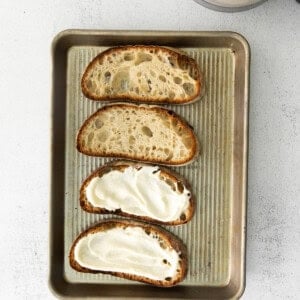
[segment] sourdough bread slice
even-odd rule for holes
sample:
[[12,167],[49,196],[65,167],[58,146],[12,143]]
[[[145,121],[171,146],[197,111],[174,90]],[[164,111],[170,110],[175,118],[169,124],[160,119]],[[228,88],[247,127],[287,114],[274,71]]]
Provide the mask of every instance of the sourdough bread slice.
[[79,130],[77,137],[77,149],[82,153],[93,156],[113,157],[150,162],[168,165],[181,165],[186,164],[192,161],[198,153],[198,144],[196,136],[192,129],[187,122],[173,112],[164,108],[153,106],[120,103],[103,107],[96,112],[87,119]]
[[187,260],[186,247],[179,238],[162,228],[150,224],[128,220],[113,219],[104,221],[80,234],[76,239],[73,244],[70,251],[69,260],[71,267],[77,271],[88,273],[104,273],[132,280],[143,282],[162,287],[171,287],[183,280],[187,272]]
[[183,104],[192,102],[199,99],[203,90],[202,77],[197,64],[195,60],[186,55],[183,51],[174,50],[170,48],[155,46],[122,46],[111,48],[101,53],[92,60],[84,72],[81,83],[82,91],[85,96],[94,100],[127,100],[150,103],[164,103]]
[[178,174],[168,169],[153,165],[123,161],[114,161],[103,166],[91,174],[83,183],[80,190],[80,203],[82,208],[90,213],[113,214],[130,217],[160,224],[173,225],[179,225],[187,222],[192,218],[195,207],[195,202],[189,184]]

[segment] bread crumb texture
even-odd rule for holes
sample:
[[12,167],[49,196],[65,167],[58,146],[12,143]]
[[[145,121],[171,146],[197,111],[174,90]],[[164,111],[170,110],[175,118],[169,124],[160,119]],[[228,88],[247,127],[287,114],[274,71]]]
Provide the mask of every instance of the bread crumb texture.
[[79,133],[77,142],[79,151],[90,155],[103,156],[115,156],[124,157],[146,161],[154,161],[178,164],[190,160],[195,155],[196,149],[196,137],[191,128],[178,116],[168,110],[156,107],[141,106],[121,104],[115,104],[100,109],[85,122]]
[[97,100],[102,100],[116,98],[127,98],[134,100],[148,102],[184,103],[192,100],[199,96],[201,84],[199,69],[194,59],[166,48],[154,46],[128,46],[109,49],[99,55],[92,61],[83,75],[82,84],[83,93],[89,98]]

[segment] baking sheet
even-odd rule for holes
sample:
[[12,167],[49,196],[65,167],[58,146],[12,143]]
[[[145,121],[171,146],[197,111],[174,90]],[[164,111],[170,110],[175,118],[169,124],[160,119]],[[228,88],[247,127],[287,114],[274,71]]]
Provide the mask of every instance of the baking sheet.
[[[89,157],[78,152],[75,147],[76,133],[86,118],[104,104],[86,99],[81,92],[80,83],[81,77],[88,63],[99,53],[108,47],[123,44],[155,44],[176,47],[185,51],[198,62],[205,78],[205,96],[198,102],[184,106],[166,105],[183,117],[193,126],[201,145],[201,154],[196,161],[185,167],[171,167],[186,178],[191,183],[197,202],[195,215],[189,223],[179,226],[164,226],[181,238],[188,248],[189,270],[186,278],[178,287],[158,292],[160,298],[178,298],[186,299],[208,295],[212,298],[229,298],[238,296],[242,292],[244,284],[244,258],[246,186],[247,128],[248,75],[249,51],[247,44],[243,38],[234,33],[168,32],[112,32],[90,31],[67,31],[58,36],[54,44],[54,78],[58,71],[55,66],[59,59],[64,62],[64,66],[56,66],[65,72],[65,86],[56,86],[54,81],[54,89],[60,96],[64,111],[59,113],[64,123],[64,133],[53,130],[53,140],[60,134],[64,141],[63,149],[57,154],[57,158],[62,160],[63,182],[63,196],[60,200],[64,206],[60,227],[56,226],[63,238],[59,241],[63,251],[60,255],[60,273],[61,281],[55,285],[49,276],[52,288],[68,286],[70,291],[66,296],[94,296],[101,297],[114,295],[115,290],[122,294],[122,298],[130,298],[131,289],[142,291],[141,297],[150,297],[153,293],[147,295],[148,286],[108,275],[100,274],[78,273],[70,267],[68,261],[68,254],[72,243],[79,233],[101,220],[111,217],[84,212],[79,206],[79,191],[82,181],[94,170],[111,159]],[[53,98],[54,106],[54,123],[59,119],[55,109],[58,99]],[[59,209],[52,195],[52,212]],[[58,172],[52,164],[52,175]],[[93,294],[98,287],[103,293]],[[75,290],[79,286],[83,287],[78,294]],[[182,291],[172,295],[175,289]],[[50,253],[56,256],[57,250]],[[56,291],[62,296],[62,291]]]

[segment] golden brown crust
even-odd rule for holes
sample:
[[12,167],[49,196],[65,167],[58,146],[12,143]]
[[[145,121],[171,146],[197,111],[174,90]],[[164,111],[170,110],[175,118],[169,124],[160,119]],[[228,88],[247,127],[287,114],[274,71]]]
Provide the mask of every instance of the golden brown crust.
[[93,206],[88,200],[86,196],[86,189],[91,180],[96,177],[100,177],[109,172],[113,170],[123,170],[130,166],[132,166],[137,169],[148,164],[138,163],[133,163],[133,162],[117,160],[118,161],[113,161],[103,166],[88,176],[84,181],[81,186],[80,193],[80,204],[82,208],[86,211],[90,213],[107,214],[111,214],[129,217],[158,224],[171,225],[178,225],[186,223],[191,220],[194,214],[195,208],[195,199],[191,190],[189,183],[182,177],[178,174],[168,169],[160,167],[160,174],[163,180],[169,179],[174,185],[179,184],[186,187],[191,193],[189,201],[189,206],[179,219],[172,221],[165,222],[155,219],[149,217],[136,215],[127,213],[119,209],[112,211],[104,209],[106,208],[97,207]]
[[[98,274],[96,273],[110,274],[118,277],[150,284],[157,286],[164,287],[171,287],[177,284],[183,280],[186,276],[188,263],[186,246],[182,242],[179,238],[174,235],[166,230],[160,227],[146,223],[129,220],[113,219],[105,220],[95,226],[88,229],[80,234],[73,243],[70,251],[69,258],[69,262],[72,268],[80,272]],[[164,243],[175,250],[179,254],[180,260],[179,262],[180,268],[176,277],[174,278],[167,278],[164,280],[155,280],[141,276],[130,274],[117,272],[97,271],[93,270],[83,267],[75,260],[74,251],[76,245],[79,240],[89,234],[107,230],[111,228],[121,227],[122,228],[131,227],[138,227],[144,229],[147,234],[155,233],[162,238]]]
[[[82,77],[81,84],[82,91],[84,95],[88,98],[92,100],[101,101],[108,101],[112,102],[119,101],[127,101],[140,102],[152,104],[185,104],[194,102],[198,100],[202,95],[202,75],[199,69],[197,62],[186,54],[185,55],[184,51],[173,48],[164,47],[151,45],[130,45],[126,46],[119,46],[107,49],[99,54],[90,62],[85,71]],[[161,100],[152,96],[151,97],[147,97],[128,95],[114,95],[96,96],[90,92],[86,85],[87,78],[90,71],[94,66],[95,64],[102,63],[104,58],[114,53],[119,53],[123,51],[130,50],[138,50],[143,49],[151,50],[155,52],[162,50],[168,53],[168,55],[172,57],[183,67],[191,66],[191,68],[193,71],[193,75],[196,79],[195,94],[188,98],[180,99],[176,100],[176,99],[171,100],[169,97],[165,97],[165,98]]]
[[[163,108],[159,106],[152,106],[143,104],[139,105],[128,103],[117,103],[104,106],[98,110],[90,116],[85,121],[79,130],[77,135],[76,146],[78,151],[82,153],[90,156],[105,157],[110,157],[121,158],[136,161],[142,161],[148,163],[156,163],[156,164],[180,166],[188,164],[192,162],[196,158],[200,151],[198,141],[192,127],[181,117],[174,112],[170,110]],[[81,142],[85,127],[94,118],[99,115],[103,112],[107,110],[119,108],[124,110],[128,107],[134,107],[138,110],[153,110],[166,118],[177,121],[179,125],[189,131],[189,135],[191,140],[191,147],[190,156],[180,160],[174,161],[168,160],[168,161],[156,158],[150,159],[141,154],[138,157],[133,154],[127,153],[114,153],[90,151],[83,146]]]

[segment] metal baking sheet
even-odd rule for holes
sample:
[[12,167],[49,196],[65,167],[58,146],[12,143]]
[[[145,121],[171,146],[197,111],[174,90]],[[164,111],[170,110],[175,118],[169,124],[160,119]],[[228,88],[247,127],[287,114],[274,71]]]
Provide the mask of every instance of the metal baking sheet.
[[[99,31],[81,30],[68,30],[59,34],[53,42],[52,146],[51,185],[50,266],[50,288],[60,297],[127,299],[141,298],[182,299],[215,299],[238,298],[244,290],[245,274],[245,241],[247,166],[248,113],[249,47],[245,39],[238,34],[230,32]],[[201,144],[201,155],[189,166],[171,167],[190,181],[197,201],[197,208],[192,220],[184,225],[166,228],[181,238],[188,248],[189,270],[186,279],[179,285],[170,289],[159,288],[103,274],[92,274],[75,272],[68,264],[68,254],[72,243],[78,234],[100,220],[111,217],[84,212],[79,206],[79,191],[82,181],[94,170],[111,159],[90,157],[77,152],[75,145],[76,133],[86,118],[104,104],[86,99],[81,92],[80,83],[81,77],[88,63],[99,53],[109,47],[130,44],[150,44],[175,47],[185,51],[198,62],[205,79],[205,95],[199,102],[182,106],[166,105],[183,117],[193,126]]]

